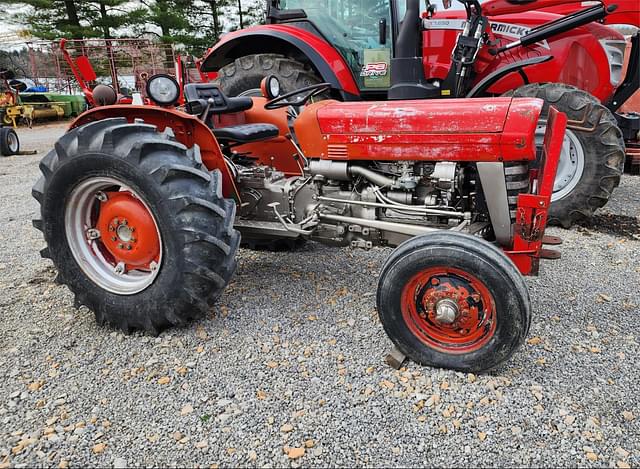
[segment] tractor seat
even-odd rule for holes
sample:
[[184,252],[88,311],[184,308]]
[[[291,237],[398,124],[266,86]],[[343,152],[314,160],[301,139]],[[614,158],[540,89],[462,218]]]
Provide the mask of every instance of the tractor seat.
[[279,135],[279,131],[278,127],[272,124],[260,123],[252,123],[216,128],[212,129],[217,140],[221,143],[238,143],[242,144],[271,139]]

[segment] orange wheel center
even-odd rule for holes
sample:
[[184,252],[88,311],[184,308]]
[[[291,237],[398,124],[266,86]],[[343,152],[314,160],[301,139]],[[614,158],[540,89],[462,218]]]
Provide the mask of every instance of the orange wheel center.
[[477,278],[459,269],[445,267],[427,269],[413,276],[403,289],[401,299],[401,308],[404,320],[411,331],[416,337],[428,346],[447,353],[466,353],[480,349],[484,345],[493,337],[496,327],[496,312],[493,297],[484,284]]
[[149,269],[152,261],[158,262],[160,251],[160,241],[154,219],[143,203],[129,192],[106,192],[107,200],[100,203],[100,209],[96,227],[101,234],[101,242],[117,263],[123,262],[127,269]]

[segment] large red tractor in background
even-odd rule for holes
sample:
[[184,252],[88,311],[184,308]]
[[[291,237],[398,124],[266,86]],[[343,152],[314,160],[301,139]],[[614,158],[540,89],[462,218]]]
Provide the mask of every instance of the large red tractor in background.
[[[624,70],[626,40],[620,33],[605,25],[618,23],[640,26],[640,4],[635,0],[591,2],[583,8],[582,3],[564,0],[488,0],[481,5],[475,0],[462,0],[464,11],[438,11],[428,0],[422,9],[419,0],[268,0],[267,24],[227,34],[205,56],[201,68],[206,72],[218,72],[217,81],[228,95],[255,95],[264,76],[274,74],[279,77],[285,91],[320,82],[332,84],[331,97],[342,100],[440,99],[507,95],[542,98],[545,102],[544,116],[550,103],[568,115],[569,122],[555,184],[550,220],[566,227],[581,219],[590,217],[597,208],[604,205],[619,182],[624,167],[625,139],[630,153],[637,152],[640,115],[615,113],[638,88],[640,69],[640,39],[637,31],[632,38],[628,67]],[[544,120],[536,133],[541,140],[544,130]]]

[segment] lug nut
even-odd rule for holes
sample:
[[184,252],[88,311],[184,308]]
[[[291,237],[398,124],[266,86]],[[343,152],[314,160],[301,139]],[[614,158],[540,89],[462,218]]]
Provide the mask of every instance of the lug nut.
[[132,248],[132,247],[129,243],[127,246],[126,244],[126,249],[129,250],[133,249]]
[[114,269],[114,273],[117,275],[121,275],[125,273],[125,265],[123,262],[119,262],[115,267]]
[[118,243],[118,248],[121,249],[125,248],[124,247],[124,245],[120,243],[119,245]]

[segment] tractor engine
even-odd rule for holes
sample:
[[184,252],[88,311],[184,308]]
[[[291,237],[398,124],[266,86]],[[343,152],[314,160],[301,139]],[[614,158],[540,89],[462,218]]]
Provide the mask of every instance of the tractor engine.
[[[309,161],[304,176],[286,177],[284,173],[263,165],[235,167],[242,203],[236,224],[246,238],[256,237],[291,238],[305,235],[326,244],[343,245],[368,249],[375,245],[398,245],[409,237],[439,229],[463,229],[484,235],[491,233],[483,195],[477,191],[478,179],[475,164],[446,161],[431,162],[403,161],[396,162],[382,161],[353,163],[340,161],[314,159]],[[509,186],[511,211],[515,217],[516,194],[528,190],[528,164],[512,164],[507,171],[512,174]]]

